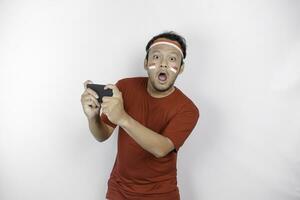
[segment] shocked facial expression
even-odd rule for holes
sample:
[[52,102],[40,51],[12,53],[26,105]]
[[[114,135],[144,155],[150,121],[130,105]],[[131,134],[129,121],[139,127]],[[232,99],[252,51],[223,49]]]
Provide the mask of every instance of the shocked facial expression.
[[145,62],[145,70],[146,68],[151,83],[153,87],[154,88],[159,91],[162,92],[169,90],[174,84],[175,81],[177,77],[180,72],[180,67],[182,56],[179,50],[176,48],[170,45],[166,44],[159,44],[155,46],[154,46],[149,49],[148,60],[146,64]]

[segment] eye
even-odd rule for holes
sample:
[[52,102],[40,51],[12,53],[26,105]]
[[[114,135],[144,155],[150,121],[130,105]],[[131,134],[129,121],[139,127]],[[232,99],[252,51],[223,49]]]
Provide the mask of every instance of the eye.
[[174,62],[176,61],[176,58],[174,57],[170,57],[170,60]]
[[153,59],[158,59],[158,55],[153,55]]

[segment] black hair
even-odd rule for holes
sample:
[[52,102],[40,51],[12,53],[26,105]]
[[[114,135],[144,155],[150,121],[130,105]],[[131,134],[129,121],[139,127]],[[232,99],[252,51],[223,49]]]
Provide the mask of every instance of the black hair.
[[183,60],[186,56],[186,42],[185,38],[180,35],[177,33],[173,31],[168,31],[159,34],[155,36],[150,40],[146,46],[146,50],[147,54],[146,55],[146,59],[148,60],[149,49],[152,44],[153,44],[156,39],[160,38],[164,38],[175,41],[179,43],[183,53],[183,58],[181,60],[181,65],[183,64]]

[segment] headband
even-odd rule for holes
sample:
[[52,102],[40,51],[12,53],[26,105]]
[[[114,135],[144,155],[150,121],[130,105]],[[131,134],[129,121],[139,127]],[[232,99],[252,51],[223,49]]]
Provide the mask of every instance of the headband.
[[182,48],[180,48],[176,45],[173,43],[165,41],[158,41],[160,42],[156,42],[152,44],[149,48],[149,49],[154,46],[161,44],[166,44],[174,47],[179,50],[182,56],[183,59],[184,57],[183,53],[181,49]]

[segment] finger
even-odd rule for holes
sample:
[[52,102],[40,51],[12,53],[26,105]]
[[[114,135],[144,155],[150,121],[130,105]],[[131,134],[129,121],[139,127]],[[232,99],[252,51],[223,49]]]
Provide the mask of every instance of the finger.
[[92,98],[93,102],[98,106],[96,107],[100,107],[100,104],[96,98]]
[[95,97],[96,99],[98,97],[97,93],[93,90],[89,88],[85,89],[85,90],[82,94],[82,96],[91,95]]
[[85,102],[89,104],[92,102],[99,107],[100,105],[100,104],[97,99],[93,96],[91,95],[87,95],[84,99]]
[[112,100],[113,99],[115,98],[113,97],[105,96],[102,98],[102,102],[108,102]]
[[98,101],[99,100],[97,100],[93,98],[92,99],[92,100],[94,107],[98,108],[99,106],[100,108],[100,105]]
[[97,100],[99,98],[96,92],[93,90],[89,88],[86,89],[87,93],[90,93],[88,94],[93,95]]
[[95,99],[95,97],[93,95],[89,94],[88,94],[83,97],[84,101],[89,101],[91,99]]
[[84,83],[84,89],[87,89],[87,84],[91,84],[94,83],[90,80],[86,80]]
[[89,94],[86,89],[82,94],[82,96],[90,95]]
[[118,97],[122,94],[121,93],[117,86],[113,84],[108,84],[103,88],[105,89],[109,88],[112,89],[113,95],[113,97]]
[[108,106],[108,103],[101,102],[103,103],[100,104],[103,109],[104,106],[104,108]]
[[106,113],[105,114],[109,112],[109,107],[105,106],[102,107],[101,105],[102,112]]
[[86,105],[90,106],[88,107],[95,109],[93,108],[97,108],[97,105],[96,105],[92,102]]
[[93,101],[92,99],[88,99],[85,103],[84,106],[88,106],[92,108],[98,107],[97,106]]

